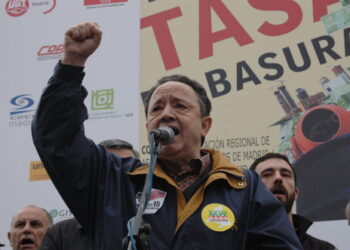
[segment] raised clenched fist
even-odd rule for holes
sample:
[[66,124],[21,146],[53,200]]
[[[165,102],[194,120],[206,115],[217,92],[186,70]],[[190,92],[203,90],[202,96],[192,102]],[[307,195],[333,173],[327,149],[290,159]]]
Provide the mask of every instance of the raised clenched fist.
[[63,55],[62,63],[65,64],[77,66],[84,66],[87,59],[98,47],[100,43],[102,35],[102,31],[100,29],[98,24],[93,22],[89,22],[87,23],[79,24],[73,27],[69,28],[65,34],[64,49],[65,47],[64,57]]

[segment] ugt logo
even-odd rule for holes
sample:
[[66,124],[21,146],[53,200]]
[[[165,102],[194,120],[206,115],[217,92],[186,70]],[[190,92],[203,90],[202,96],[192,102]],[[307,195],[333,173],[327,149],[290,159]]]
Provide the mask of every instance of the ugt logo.
[[34,102],[34,100],[28,96],[31,96],[28,94],[22,94],[24,95],[19,95],[14,97],[10,100],[11,104],[15,106],[16,108],[12,109],[14,110],[10,112],[10,115],[13,115],[22,113],[29,112],[33,111],[33,109],[28,109],[33,106]]
[[102,89],[104,90],[100,90],[92,91],[92,96],[91,109],[94,110],[98,110],[113,109],[114,99],[114,89]]
[[11,16],[16,17],[20,16],[24,14],[28,11],[29,7],[29,0],[8,0],[5,7],[6,9],[7,14]]

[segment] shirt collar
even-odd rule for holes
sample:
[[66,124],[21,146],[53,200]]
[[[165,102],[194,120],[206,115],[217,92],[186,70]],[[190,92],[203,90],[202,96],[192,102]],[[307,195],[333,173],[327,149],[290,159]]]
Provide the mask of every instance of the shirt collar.
[[205,151],[201,151],[201,157],[198,159],[193,159],[186,163],[185,165],[181,166],[181,170],[179,171],[174,170],[170,164],[164,161],[160,160],[158,160],[158,162],[162,169],[170,176],[174,179],[176,179],[184,175],[192,174],[198,176],[200,176],[204,171],[204,170],[208,168],[210,164],[210,155],[209,153]]

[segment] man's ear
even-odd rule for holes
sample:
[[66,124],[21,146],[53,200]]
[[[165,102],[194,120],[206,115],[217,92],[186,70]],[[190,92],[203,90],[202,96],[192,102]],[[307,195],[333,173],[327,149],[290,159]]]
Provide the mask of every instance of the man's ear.
[[296,187],[294,192],[295,198],[296,201],[298,198],[299,193],[299,189]]
[[11,246],[12,246],[11,236],[11,232],[8,232],[7,235],[9,241]]
[[207,116],[203,118],[202,119],[201,135],[202,136],[206,136],[210,129],[212,125],[212,117],[208,116]]

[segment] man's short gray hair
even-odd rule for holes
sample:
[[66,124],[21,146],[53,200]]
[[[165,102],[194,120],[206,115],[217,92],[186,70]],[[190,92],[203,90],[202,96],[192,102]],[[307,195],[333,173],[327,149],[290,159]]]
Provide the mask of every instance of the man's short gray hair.
[[133,147],[129,142],[119,139],[109,139],[101,142],[100,145],[106,148],[107,149],[128,149],[132,151],[135,157],[139,159],[140,157],[139,153]]

